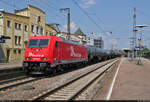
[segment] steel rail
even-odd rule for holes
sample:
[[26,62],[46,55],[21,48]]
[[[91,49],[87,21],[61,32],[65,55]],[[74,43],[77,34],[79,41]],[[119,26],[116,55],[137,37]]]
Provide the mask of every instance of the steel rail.
[[[85,73],[84,73],[76,78],[75,78],[68,82],[64,83],[64,84],[57,87],[51,90],[48,90],[39,95],[34,97],[33,100],[39,100],[43,99],[51,94],[52,94],[64,87],[78,80],[91,73],[104,66],[105,66],[110,63],[114,61],[115,61],[115,62],[119,60],[114,59],[110,61],[105,63],[105,64],[102,65],[96,68],[91,71],[91,70]],[[77,95],[73,95],[72,98],[68,98],[71,99],[73,98]],[[92,83],[92,82],[91,81],[91,83]],[[80,91],[81,93],[81,90]]]
[[[7,85],[7,83],[6,84],[1,84],[4,85],[4,87],[3,86],[0,89],[1,92],[2,90],[6,90],[11,88],[16,87],[20,85],[26,84],[31,82],[39,80],[45,77],[35,78],[29,80],[25,80],[27,78],[20,80],[21,82],[18,82],[18,80],[16,80],[17,82],[15,83],[14,81],[13,82],[14,84],[9,83],[10,85]],[[22,81],[22,80],[25,80],[25,81]]]
[[0,85],[9,83],[15,81],[21,80],[29,77],[30,76],[22,76],[18,77],[6,80],[0,81]]
[[93,80],[88,83],[82,88],[77,92],[75,92],[77,93],[73,95],[67,100],[72,100],[76,98],[81,92],[82,94],[82,90],[83,91],[90,85],[97,79],[102,75],[108,70],[109,70],[109,68],[113,66],[118,60],[112,64],[106,69],[101,73],[96,76]]

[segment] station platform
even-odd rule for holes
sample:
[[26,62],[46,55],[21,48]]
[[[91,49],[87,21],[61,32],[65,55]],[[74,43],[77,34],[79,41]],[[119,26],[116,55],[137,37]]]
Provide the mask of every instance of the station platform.
[[20,62],[16,62],[12,63],[0,63],[0,71],[7,70],[13,70],[19,68],[23,67],[22,66],[22,63]]
[[105,85],[100,91],[97,96],[96,96],[94,100],[150,100],[150,60],[143,58],[141,58],[141,60],[142,64],[140,65],[137,64],[138,60],[138,58],[131,60],[130,58],[126,58],[122,57],[121,60],[120,64],[117,69],[109,80]]

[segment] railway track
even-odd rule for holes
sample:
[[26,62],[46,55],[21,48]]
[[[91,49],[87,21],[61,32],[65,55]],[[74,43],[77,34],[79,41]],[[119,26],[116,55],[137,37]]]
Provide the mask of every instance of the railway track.
[[14,78],[21,76],[24,76],[25,74],[25,72],[21,70],[21,67],[17,68],[8,69],[0,70],[0,81],[5,80],[11,79]]
[[16,87],[20,85],[27,84],[28,83],[42,79],[43,77],[36,78],[25,76],[21,76],[23,77],[14,78],[9,80],[1,81],[0,82],[0,91],[6,90],[11,88]]
[[3,69],[0,69],[0,77],[7,75],[21,72],[22,74],[23,70],[22,72],[22,67],[18,67],[14,68],[14,67],[8,69],[7,67],[5,70],[5,66]]
[[[40,79],[44,77],[36,78],[35,78],[27,76],[18,76],[20,77],[15,77],[8,79],[6,78],[5,80],[1,80],[0,83],[0,91],[6,90],[11,88],[16,87],[20,85],[21,85],[32,82],[33,81],[39,80]],[[9,73],[0,74],[2,75],[0,76],[4,78],[5,75],[8,76],[10,75],[11,76],[15,74],[19,74],[17,73],[23,74],[24,72],[23,71],[19,71],[15,72],[12,71]],[[58,74],[60,73],[56,73],[56,75]]]
[[29,77],[27,76],[20,76],[18,77],[13,78],[9,79],[3,80],[0,81],[0,85],[9,83],[15,81],[23,79]]
[[3,73],[1,73],[0,77],[2,77],[14,74],[23,74],[25,72],[23,71],[15,71],[17,72],[13,71],[15,72]]
[[82,74],[68,82],[67,82],[60,86],[52,90],[48,90],[39,95],[34,97],[33,100],[73,100],[77,98],[75,97],[78,97],[82,92],[84,90],[98,78],[102,75],[103,75],[103,73],[107,72],[111,66],[113,66],[118,60],[119,59],[115,60],[114,60],[108,63],[107,64],[97,68],[92,68],[94,69]]

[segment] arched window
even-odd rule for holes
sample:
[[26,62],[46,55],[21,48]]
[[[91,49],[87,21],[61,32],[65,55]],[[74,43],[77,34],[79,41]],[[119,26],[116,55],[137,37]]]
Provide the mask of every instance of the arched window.
[[41,17],[39,16],[38,15],[37,22],[39,23],[41,21]]

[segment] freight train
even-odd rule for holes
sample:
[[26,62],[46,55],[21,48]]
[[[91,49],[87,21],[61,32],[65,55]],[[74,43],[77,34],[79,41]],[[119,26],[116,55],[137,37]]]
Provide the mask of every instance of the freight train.
[[57,36],[32,36],[31,38],[30,36],[28,43],[26,47],[24,60],[23,63],[23,69],[28,73],[26,74],[33,73],[42,73],[46,74],[49,72],[55,72],[58,70],[63,70],[63,68],[67,68],[72,66],[73,65],[84,65],[90,61],[100,60],[105,59],[117,57],[119,54],[112,51],[106,50],[92,46],[80,44],[80,43],[68,40],[65,39]]

